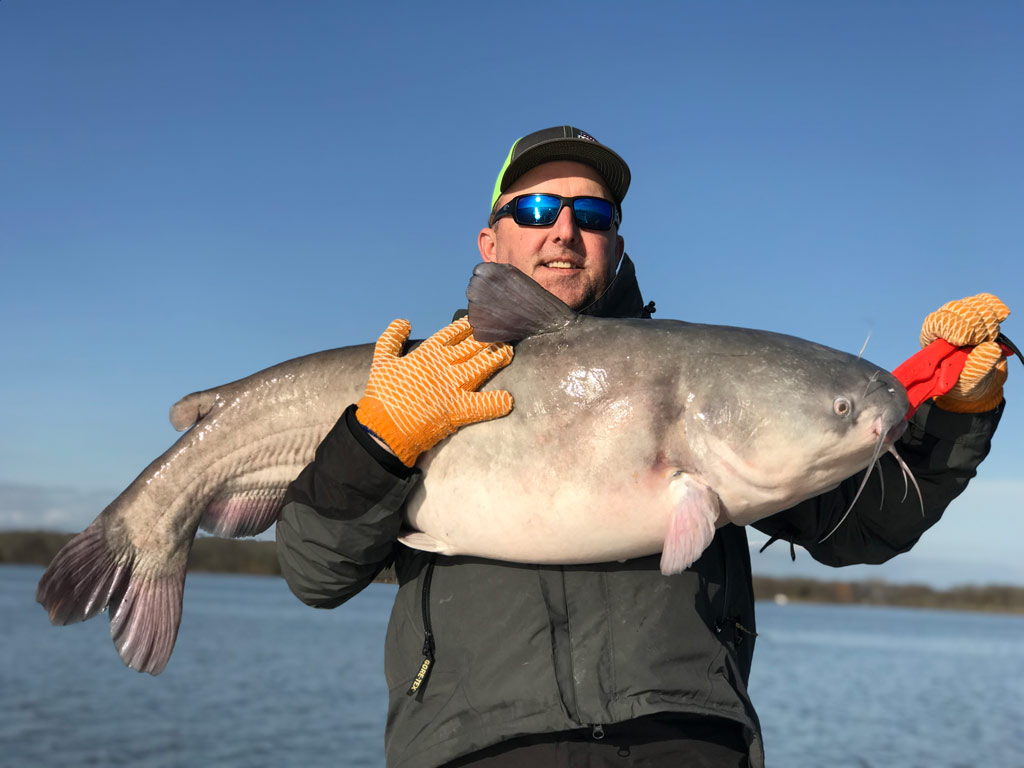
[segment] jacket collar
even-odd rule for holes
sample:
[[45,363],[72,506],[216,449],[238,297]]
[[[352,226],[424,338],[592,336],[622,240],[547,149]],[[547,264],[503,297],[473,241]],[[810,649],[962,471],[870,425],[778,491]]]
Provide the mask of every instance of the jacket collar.
[[580,310],[580,314],[611,318],[649,318],[655,310],[653,301],[645,305],[638,284],[633,263],[627,254],[623,254],[622,260],[617,273],[602,295],[590,305]]

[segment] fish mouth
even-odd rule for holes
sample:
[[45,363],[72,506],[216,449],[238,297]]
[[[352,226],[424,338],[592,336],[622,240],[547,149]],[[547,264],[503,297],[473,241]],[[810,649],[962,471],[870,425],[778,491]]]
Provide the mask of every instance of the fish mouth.
[[904,501],[911,483],[917,492],[922,516],[924,515],[924,506],[920,488],[909,467],[896,451],[895,443],[907,428],[908,422],[904,417],[898,420],[889,428],[884,427],[884,415],[880,415],[872,424],[871,432],[877,440],[869,463],[862,480],[852,500],[838,522],[832,528],[818,543],[822,543],[832,536],[849,515],[860,496],[872,473],[877,467],[882,484],[882,492],[884,497],[884,480],[879,460],[881,453],[887,453],[894,457],[902,472],[905,482]]
[[903,435],[907,428],[908,424],[907,420],[901,420],[889,429],[886,433],[883,440],[883,445],[888,446],[892,445]]
[[903,435],[907,428],[908,423],[905,419],[893,420],[891,426],[886,426],[887,419],[882,416],[878,416],[871,425],[870,434],[873,439],[883,448],[887,448],[891,446]]

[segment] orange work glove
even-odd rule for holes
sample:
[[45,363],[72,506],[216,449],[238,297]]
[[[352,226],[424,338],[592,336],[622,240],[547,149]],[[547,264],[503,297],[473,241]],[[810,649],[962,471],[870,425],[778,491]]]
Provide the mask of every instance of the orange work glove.
[[1003,385],[1007,377],[1007,362],[1000,346],[995,340],[1000,330],[1000,325],[1011,313],[1002,301],[992,294],[984,293],[950,302],[927,316],[923,324],[920,339],[922,348],[939,337],[956,346],[973,346],[955,386],[945,395],[935,398],[935,403],[944,410],[965,413],[975,413],[995,409],[1003,398]]
[[462,426],[507,415],[514,405],[510,392],[500,390],[481,392],[475,391],[497,371],[511,362],[514,353],[510,345],[481,343],[474,339],[468,320],[464,317],[440,330],[407,355],[400,356],[410,332],[410,322],[403,319],[394,320],[376,343],[368,384],[364,395],[357,404],[356,419],[383,440],[406,466],[412,467],[419,455]]

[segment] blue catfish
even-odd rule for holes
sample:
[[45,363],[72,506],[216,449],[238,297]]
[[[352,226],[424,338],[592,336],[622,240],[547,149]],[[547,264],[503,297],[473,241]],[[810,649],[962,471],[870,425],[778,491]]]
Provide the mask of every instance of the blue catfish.
[[[825,491],[873,464],[903,431],[908,404],[903,386],[889,373],[865,360],[801,339],[763,331],[662,320],[606,319],[579,315],[519,271],[506,265],[480,264],[467,290],[470,322],[479,341],[516,343],[515,359],[485,386],[510,390],[516,403],[510,416],[464,428],[419,458],[424,479],[406,504],[403,544],[417,549],[527,563],[560,564],[605,562],[661,553],[664,574],[687,569],[709,545],[718,526],[751,523]],[[171,424],[189,431],[151,465],[86,528],[62,549],[40,581],[37,596],[56,625],[87,619],[109,609],[113,640],[126,665],[157,675],[169,660],[179,626],[186,564],[198,527],[222,536],[252,536],[274,523],[287,485],[301,470],[345,407],[359,398],[367,380],[373,346],[363,345],[301,356],[221,387],[191,394],[171,407]]]

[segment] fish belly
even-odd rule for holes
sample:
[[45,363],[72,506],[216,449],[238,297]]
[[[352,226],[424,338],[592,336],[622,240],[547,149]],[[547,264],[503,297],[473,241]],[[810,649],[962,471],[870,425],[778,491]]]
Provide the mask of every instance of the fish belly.
[[525,408],[505,418],[461,430],[421,461],[425,480],[407,505],[406,520],[410,528],[425,533],[441,544],[436,550],[452,555],[469,555],[515,562],[565,564],[621,560],[658,553],[662,548],[673,501],[666,480],[651,466],[649,449],[634,423],[618,424],[607,413],[573,414],[555,413],[540,419]]

